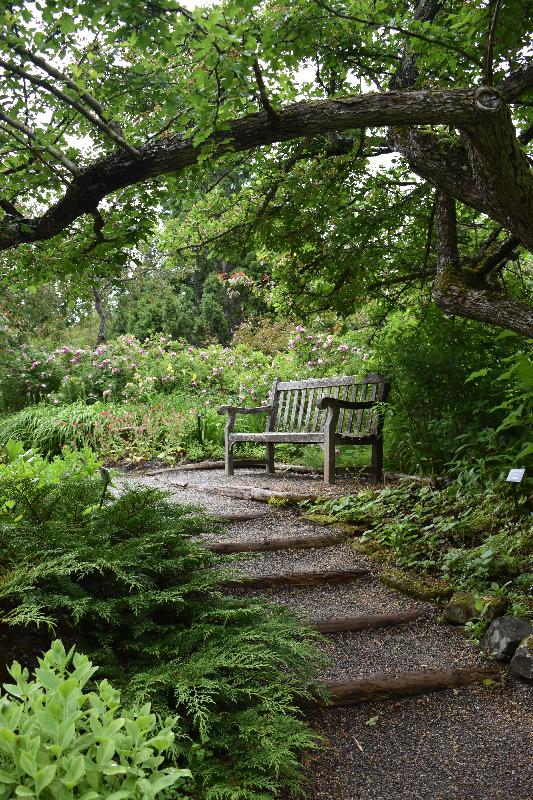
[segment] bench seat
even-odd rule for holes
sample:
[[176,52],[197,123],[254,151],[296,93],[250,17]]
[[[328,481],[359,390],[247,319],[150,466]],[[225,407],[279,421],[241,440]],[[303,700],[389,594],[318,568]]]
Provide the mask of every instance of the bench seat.
[[[327,485],[335,482],[335,446],[340,444],[351,445],[371,445],[374,476],[377,481],[382,481],[383,443],[383,419],[382,406],[388,396],[388,384],[382,375],[368,374],[361,381],[352,376],[294,381],[275,381],[270,394],[269,405],[258,407],[221,406],[218,413],[229,415],[225,428],[225,470],[227,475],[234,475],[233,446],[239,442],[265,443],[267,453],[267,473],[274,474],[274,447],[276,443],[301,444],[320,444],[324,452],[324,480]],[[266,431],[258,433],[238,433],[233,431],[237,415],[242,414],[267,414]]]

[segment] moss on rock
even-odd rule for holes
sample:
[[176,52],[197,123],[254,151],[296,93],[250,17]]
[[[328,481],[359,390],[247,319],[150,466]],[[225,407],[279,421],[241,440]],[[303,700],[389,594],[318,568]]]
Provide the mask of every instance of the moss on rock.
[[441,580],[424,576],[416,576],[394,568],[389,568],[384,570],[380,573],[379,578],[385,585],[399,592],[415,599],[426,600],[442,600],[447,599],[453,594],[453,588]]

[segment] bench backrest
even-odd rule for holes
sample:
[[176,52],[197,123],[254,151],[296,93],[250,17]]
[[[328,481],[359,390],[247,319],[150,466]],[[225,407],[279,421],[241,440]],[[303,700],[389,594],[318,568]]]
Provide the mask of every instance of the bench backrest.
[[[321,432],[324,426],[326,411],[318,409],[317,404],[322,397],[329,396],[343,400],[354,401],[370,400],[379,402],[386,400],[388,386],[384,376],[372,373],[359,380],[353,376],[311,379],[299,381],[285,381],[275,380],[270,395],[270,404],[273,408],[267,420],[267,431],[304,433]],[[377,433],[382,423],[382,415],[379,409],[349,410],[341,409],[336,432],[340,434],[367,435]]]

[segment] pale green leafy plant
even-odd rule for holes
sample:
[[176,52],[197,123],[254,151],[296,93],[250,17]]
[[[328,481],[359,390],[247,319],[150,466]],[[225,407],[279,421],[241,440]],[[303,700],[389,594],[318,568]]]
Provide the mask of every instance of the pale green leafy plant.
[[164,766],[165,754],[173,745],[175,718],[168,718],[160,728],[148,704],[134,712],[121,708],[120,694],[106,679],[100,682],[94,692],[85,689],[97,669],[86,656],[71,649],[67,653],[61,641],[56,640],[40,660],[33,679],[29,679],[29,672],[15,661],[9,671],[15,683],[3,685],[5,692],[0,701],[0,798],[40,798],[44,800],[70,800],[75,797],[84,800],[147,800],[168,795],[165,790],[191,776],[190,771]]

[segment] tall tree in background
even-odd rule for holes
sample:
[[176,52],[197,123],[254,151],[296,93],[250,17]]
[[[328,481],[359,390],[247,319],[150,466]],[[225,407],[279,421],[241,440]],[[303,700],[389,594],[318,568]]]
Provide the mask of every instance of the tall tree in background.
[[[354,253],[350,261],[340,247],[342,268],[334,277],[330,291],[341,293],[357,274],[357,288],[364,295],[373,285],[402,288],[416,279],[431,284],[434,299],[446,312],[484,321],[528,335],[533,332],[533,311],[510,265],[523,248],[533,251],[533,177],[527,149],[533,136],[533,63],[529,57],[533,6],[523,0],[422,1],[400,4],[394,0],[301,0],[265,3],[231,0],[191,11],[170,0],[140,4],[134,0],[38,0],[31,5],[15,0],[0,11],[0,68],[2,75],[0,146],[3,158],[0,233],[0,249],[21,248],[27,266],[46,271],[47,240],[60,241],[72,254],[67,269],[79,270],[75,252],[107,253],[116,238],[132,242],[149,235],[166,197],[180,197],[192,214],[186,237],[193,236],[198,192],[209,197],[245,163],[250,179],[233,203],[234,233],[251,227],[249,220],[267,222],[267,234],[279,239],[297,228],[298,242],[283,249],[287,275],[314,272],[311,250],[320,251],[320,238],[313,239],[313,206],[327,234],[351,208],[362,244],[370,231],[360,216],[394,212],[391,246],[423,236],[398,265],[384,254],[379,263]],[[306,231],[284,216],[284,188],[302,168],[308,192]],[[367,165],[382,154],[399,155],[401,175],[387,180]],[[218,242],[217,218],[200,219],[201,235]],[[327,267],[339,263],[334,256],[323,261],[327,283]],[[409,181],[416,184],[410,194],[403,185]]]

